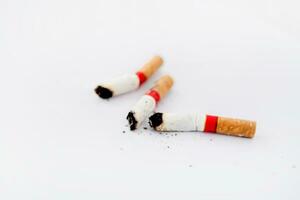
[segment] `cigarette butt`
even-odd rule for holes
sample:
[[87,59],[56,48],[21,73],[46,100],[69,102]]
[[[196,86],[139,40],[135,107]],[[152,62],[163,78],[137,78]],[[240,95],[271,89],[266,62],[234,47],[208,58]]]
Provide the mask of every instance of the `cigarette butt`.
[[134,74],[125,74],[119,77],[117,77],[113,79],[112,80],[101,84],[96,87],[95,92],[98,96],[104,99],[108,99],[112,97],[133,91],[137,89],[153,75],[159,68],[163,62],[162,58],[158,56],[155,56],[148,62],[138,71]]
[[169,76],[168,75],[161,77],[155,84],[155,86],[151,89],[144,95],[141,98],[135,105],[132,110],[128,113],[127,118],[131,130],[134,130],[138,128],[144,121],[146,119],[154,112],[155,108],[160,100],[165,96],[172,86],[173,84],[173,79]]
[[184,114],[162,113],[156,113],[149,118],[150,126],[156,130],[161,132],[176,131],[197,131],[211,133],[216,133],[226,135],[242,137],[249,138],[253,138],[255,134],[256,128],[256,122],[247,120],[235,119],[223,117],[214,116],[210,115],[194,114]]

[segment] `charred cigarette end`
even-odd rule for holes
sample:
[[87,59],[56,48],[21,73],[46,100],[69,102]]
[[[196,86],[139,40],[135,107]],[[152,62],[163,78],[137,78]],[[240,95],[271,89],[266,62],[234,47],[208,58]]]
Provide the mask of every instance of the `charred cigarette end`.
[[109,89],[101,86],[97,86],[99,87],[95,88],[95,93],[100,97],[104,99],[108,99],[112,97],[113,96],[113,92]]
[[135,117],[133,112],[129,112],[127,116],[127,119],[129,123],[130,129],[132,131],[136,129],[137,127],[137,121]]
[[149,123],[151,127],[155,129],[163,123],[163,113],[157,113],[153,114],[153,115],[149,117]]

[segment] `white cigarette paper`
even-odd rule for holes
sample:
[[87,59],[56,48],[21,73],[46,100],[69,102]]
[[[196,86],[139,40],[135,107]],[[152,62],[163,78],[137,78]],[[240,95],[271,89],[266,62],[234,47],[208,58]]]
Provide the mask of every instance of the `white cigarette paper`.
[[202,131],[204,130],[205,122],[205,117],[204,115],[196,114],[178,114],[168,113],[164,113],[162,116],[162,121],[165,122],[159,125],[160,126],[155,127],[156,130],[161,131]]
[[139,81],[138,77],[134,74],[126,74],[122,76],[115,78],[109,82],[102,84],[102,86],[112,91],[113,91],[113,96],[115,96],[126,93],[130,91],[136,90],[139,86]]

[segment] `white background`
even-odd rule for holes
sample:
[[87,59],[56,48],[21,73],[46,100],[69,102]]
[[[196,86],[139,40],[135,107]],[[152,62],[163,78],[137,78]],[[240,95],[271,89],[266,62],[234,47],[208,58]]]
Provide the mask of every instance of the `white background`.
[[[300,198],[300,121],[299,91],[300,79],[300,17],[298,0],[215,0],[209,1],[197,0],[105,0],[82,1],[66,0],[0,0],[0,199],[6,200],[69,199],[262,199],[284,199],[295,200]],[[158,134],[149,130],[128,131],[125,118],[129,110],[155,79],[168,72],[176,79],[173,89],[158,107],[158,111],[187,113],[194,112],[256,120],[258,125],[255,139],[247,139],[199,133]],[[92,91],[97,84],[124,73],[134,72],[155,54],[163,55],[165,62],[163,68],[139,91],[105,101],[98,98]]]

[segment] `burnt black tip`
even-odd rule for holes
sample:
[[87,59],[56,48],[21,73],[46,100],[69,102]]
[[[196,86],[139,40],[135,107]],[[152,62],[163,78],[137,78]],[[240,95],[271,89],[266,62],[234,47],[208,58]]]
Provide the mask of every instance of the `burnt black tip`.
[[136,129],[137,128],[136,125],[137,127],[137,122],[134,116],[134,113],[133,112],[129,112],[127,116],[127,119],[129,123],[130,129],[132,131]]
[[149,117],[149,123],[152,128],[156,129],[156,127],[160,126],[163,122],[163,113],[157,113],[153,114],[153,115]]
[[101,86],[97,86],[99,87],[95,88],[95,93],[100,97],[104,99],[108,99],[112,97],[113,96],[113,92],[109,89]]

